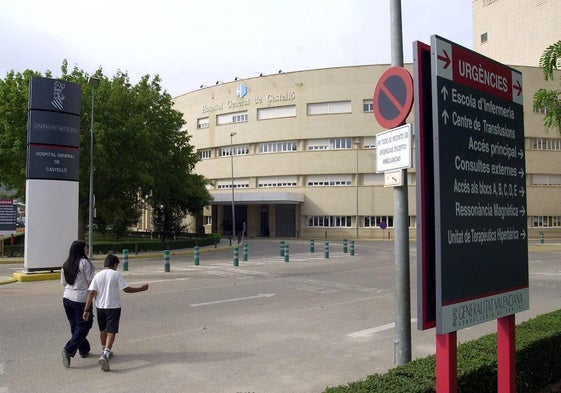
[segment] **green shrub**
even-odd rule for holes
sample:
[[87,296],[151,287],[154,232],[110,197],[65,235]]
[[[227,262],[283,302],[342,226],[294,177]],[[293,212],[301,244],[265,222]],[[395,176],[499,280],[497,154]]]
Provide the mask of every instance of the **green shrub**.
[[192,237],[166,241],[134,238],[124,238],[118,241],[94,241],[93,250],[94,254],[106,254],[110,252],[121,253],[123,249],[128,249],[130,254],[138,252],[159,252],[165,250],[173,250],[206,246],[219,244],[221,238],[221,234],[210,234],[208,235],[198,235],[198,237]]
[[[522,323],[516,327],[516,381],[518,393],[534,393],[544,387],[561,379],[561,356],[558,352],[561,348],[561,309],[535,318]],[[435,368],[436,360],[435,354],[389,370],[386,374],[376,374],[369,376],[364,380],[326,389],[324,393],[434,393],[436,386]],[[457,353],[458,368],[457,373],[459,393],[495,393],[497,389],[497,365],[496,334],[491,334],[459,345]]]

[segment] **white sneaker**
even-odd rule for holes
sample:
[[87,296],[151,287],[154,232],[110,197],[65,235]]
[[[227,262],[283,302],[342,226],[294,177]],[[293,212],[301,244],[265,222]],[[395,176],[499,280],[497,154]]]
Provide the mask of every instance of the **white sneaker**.
[[104,371],[110,371],[109,359],[106,355],[104,352],[99,359],[99,364],[101,365],[101,369]]
[[107,349],[104,347],[102,347],[102,355],[107,352],[109,352],[109,353],[107,357],[109,359],[111,359],[113,357],[113,353],[112,351]]

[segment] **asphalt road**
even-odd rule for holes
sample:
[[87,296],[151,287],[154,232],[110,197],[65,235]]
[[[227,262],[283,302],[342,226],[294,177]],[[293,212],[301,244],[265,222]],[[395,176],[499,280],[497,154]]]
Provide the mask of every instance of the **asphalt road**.
[[[253,392],[257,393],[320,392],[325,388],[364,378],[372,373],[381,373],[394,366],[393,242],[357,242],[355,256],[343,252],[341,242],[331,243],[330,258],[324,258],[323,242],[316,242],[316,253],[310,253],[308,241],[290,241],[290,259],[287,263],[280,255],[279,240],[249,240],[248,262],[244,261],[241,249],[238,268],[234,266],[231,248],[201,251],[199,266],[195,266],[193,255],[172,255],[169,272],[164,272],[164,258],[129,259],[129,271],[122,272],[131,286],[149,282],[150,291],[133,294],[122,293],[123,313],[109,373],[101,372],[97,359],[100,349],[96,323],[90,334],[94,355],[86,360],[75,356],[70,369],[63,368],[61,357],[62,347],[69,338],[69,329],[62,306],[62,288],[58,281],[20,282],[0,286],[0,393],[77,391],[82,392],[198,392],[220,393]],[[561,251],[530,252],[531,309],[516,316],[517,323],[539,314],[559,309],[561,280]],[[412,358],[422,357],[435,352],[435,330],[418,331],[412,320]],[[458,332],[458,342],[464,342],[496,331],[496,323],[490,322]],[[416,319],[416,265],[415,246],[411,244],[411,316]],[[0,265],[0,274],[17,269],[19,265]],[[95,261],[96,269],[102,269],[102,261]]]

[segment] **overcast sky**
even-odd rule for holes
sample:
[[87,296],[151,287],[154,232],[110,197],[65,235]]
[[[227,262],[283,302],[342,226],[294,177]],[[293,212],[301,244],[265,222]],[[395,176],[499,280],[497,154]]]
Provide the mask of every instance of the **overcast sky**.
[[[7,72],[29,69],[41,72],[52,71],[54,77],[60,76],[60,66],[65,58],[71,67],[76,66],[92,75],[100,66],[106,76],[111,77],[119,70],[127,72],[134,84],[144,75],[160,75],[164,88],[174,97],[199,88],[201,84],[207,85],[255,76],[261,73],[268,74],[338,66],[391,63],[389,0],[165,0],[153,1],[99,0],[95,1],[75,0],[0,0],[0,77],[4,78]],[[412,42],[418,40],[430,44],[430,37],[435,34],[472,49],[472,0],[402,0],[404,62],[412,62]]]

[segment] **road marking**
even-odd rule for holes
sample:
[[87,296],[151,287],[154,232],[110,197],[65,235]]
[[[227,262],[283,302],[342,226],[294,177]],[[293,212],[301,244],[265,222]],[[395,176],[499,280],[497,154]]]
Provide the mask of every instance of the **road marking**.
[[202,306],[218,304],[232,302],[240,301],[245,300],[261,298],[267,298],[277,295],[273,293],[274,294],[259,294],[254,296],[244,297],[240,298],[226,299],[216,301],[201,303],[191,304],[188,306],[193,307],[198,307]]
[[[390,323],[388,324],[387,324],[372,328],[359,331],[348,334],[346,335],[349,337],[356,338],[365,337],[369,337],[376,333],[395,328],[395,323]],[[417,322],[417,319],[411,319],[411,323],[413,323]]]

